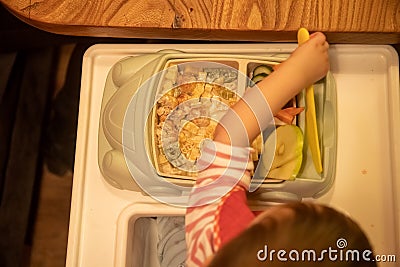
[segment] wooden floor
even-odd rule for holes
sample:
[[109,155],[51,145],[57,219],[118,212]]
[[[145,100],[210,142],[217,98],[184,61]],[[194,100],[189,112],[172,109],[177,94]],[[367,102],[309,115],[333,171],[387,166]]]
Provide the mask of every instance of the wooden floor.
[[30,262],[27,266],[34,267],[60,267],[65,266],[65,261],[67,245],[70,206],[72,183],[73,177],[71,172],[61,177],[51,173],[47,169],[45,165],[43,168],[43,175],[40,188],[39,201],[36,220],[34,225],[33,240],[31,251]]
[[[69,218],[73,178],[72,167],[64,176],[59,176],[49,171],[44,163],[42,179],[40,183],[39,196],[35,218],[33,226],[32,245],[28,250],[28,256],[24,267],[61,267],[65,266],[68,234]],[[60,48],[54,94],[56,96],[64,86],[71,55],[75,46],[71,45],[65,45]]]

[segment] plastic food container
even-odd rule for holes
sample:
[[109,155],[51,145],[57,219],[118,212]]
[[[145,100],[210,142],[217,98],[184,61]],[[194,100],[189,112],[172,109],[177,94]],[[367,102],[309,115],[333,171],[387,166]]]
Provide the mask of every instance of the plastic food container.
[[[220,85],[225,88],[234,87],[233,93],[241,97],[251,82],[248,78],[257,67],[263,65],[273,67],[286,59],[289,54],[266,54],[262,55],[189,53],[167,50],[163,50],[156,53],[137,57],[127,57],[117,62],[110,71],[105,84],[102,102],[101,120],[99,134],[99,152],[98,157],[99,165],[105,179],[112,185],[120,189],[138,190],[135,179],[142,176],[147,178],[141,178],[150,195],[167,194],[159,190],[164,186],[159,183],[160,179],[179,185],[189,186],[193,184],[197,173],[193,171],[183,171],[174,165],[173,160],[169,161],[165,151],[155,133],[157,128],[161,125],[158,110],[165,108],[159,103],[162,96],[175,88],[178,79],[185,75],[184,68],[190,69],[195,77],[191,82],[204,83],[210,76],[210,71],[217,69],[232,72],[237,71],[236,78]],[[304,143],[302,168],[294,181],[286,181],[278,179],[265,179],[258,193],[257,198],[274,201],[284,201],[299,200],[304,197],[317,197],[328,191],[334,180],[336,157],[337,122],[336,113],[336,89],[333,77],[330,73],[327,77],[315,84],[315,94],[319,137],[324,169],[322,175],[315,172],[307,142]],[[294,122],[305,132],[305,116],[303,111]],[[300,93],[293,101],[295,105],[306,107],[304,94]],[[263,179],[266,175],[260,166],[255,173],[255,177]],[[127,167],[125,155],[128,149],[131,154],[128,164],[133,166]],[[123,139],[124,134],[134,136],[124,144]],[[133,123],[130,134],[124,124]],[[271,132],[263,134],[264,142]],[[174,140],[175,150],[179,140]],[[171,92],[169,98],[176,100]],[[127,120],[126,116],[131,116],[132,120]],[[208,81],[216,83],[214,79]],[[195,86],[189,90],[196,90]],[[168,76],[173,77],[171,82]]]
[[[160,64],[158,51],[167,48],[177,49],[189,54],[200,54],[204,52],[204,45],[196,44],[142,44],[108,45],[94,45],[86,53],[83,59],[78,128],[66,267],[93,266],[161,266],[162,262],[158,255],[167,256],[168,244],[161,244],[166,250],[154,257],[154,247],[162,240],[154,236],[164,228],[153,221],[161,217],[184,216],[185,209],[160,203],[144,193],[134,182],[126,168],[120,168],[121,154],[116,152],[120,139],[111,144],[105,137],[103,126],[105,107],[117,90],[138,84],[141,78],[132,79],[132,74],[141,71],[143,79],[162,69],[165,63]],[[399,211],[400,179],[400,96],[398,55],[390,46],[330,45],[331,72],[336,83],[336,112],[337,116],[336,155],[333,178],[329,191],[315,200],[307,199],[335,207],[345,212],[355,219],[367,233],[377,254],[397,254],[400,249],[400,215]],[[291,189],[298,196],[311,195],[316,192],[313,184],[322,183],[323,179],[303,171],[301,177],[292,183],[265,184],[263,191],[266,196],[254,194],[251,203],[253,209],[264,209],[268,207],[268,200],[287,201]],[[256,57],[271,56],[284,59],[297,45],[287,44],[211,44],[206,48],[209,54],[243,55]],[[148,68],[142,68],[144,64],[133,64],[133,57],[147,58]],[[380,266],[397,267],[397,262],[386,262]],[[148,155],[150,147],[148,141],[142,152]],[[143,109],[138,109],[137,118],[143,118]],[[172,192],[160,188],[159,194],[167,194]],[[115,109],[125,110],[127,106],[119,105]],[[331,122],[318,120],[327,127]],[[142,151],[142,146],[136,146],[136,151]],[[317,99],[329,99],[329,94],[325,96]],[[131,64],[118,66],[123,61]],[[144,108],[149,101],[139,104]],[[323,108],[329,113],[329,104]],[[318,96],[321,88],[315,88]],[[132,91],[126,90],[127,98]],[[327,144],[333,141],[324,139]],[[324,151],[324,162],[327,157]],[[117,85],[113,79],[115,74]]]

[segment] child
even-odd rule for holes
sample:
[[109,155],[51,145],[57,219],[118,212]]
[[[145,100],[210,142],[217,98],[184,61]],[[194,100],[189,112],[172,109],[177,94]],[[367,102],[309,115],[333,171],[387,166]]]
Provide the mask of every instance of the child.
[[[338,249],[336,245],[337,240],[348,241],[351,248],[362,250],[370,250],[371,248],[364,234],[352,220],[328,207],[309,203],[305,204],[299,203],[275,206],[268,209],[256,217],[246,204],[247,200],[246,194],[251,180],[250,174],[254,167],[250,158],[250,143],[268,124],[277,112],[302,89],[324,77],[329,69],[328,43],[323,33],[315,33],[310,36],[310,40],[298,47],[286,61],[282,63],[278,69],[251,89],[246,90],[244,97],[233,106],[221,120],[215,131],[214,140],[203,143],[201,158],[197,159],[200,173],[190,197],[190,205],[186,213],[186,237],[188,248],[187,266],[277,266],[294,264],[304,265],[304,261],[287,260],[290,249],[302,250],[307,249],[315,249],[318,257],[328,266],[333,263],[337,266],[376,266],[374,262],[362,261],[335,261],[317,254],[330,247]],[[268,249],[278,251],[286,248],[286,261],[280,261],[270,255]],[[306,265],[313,265],[312,258]]]

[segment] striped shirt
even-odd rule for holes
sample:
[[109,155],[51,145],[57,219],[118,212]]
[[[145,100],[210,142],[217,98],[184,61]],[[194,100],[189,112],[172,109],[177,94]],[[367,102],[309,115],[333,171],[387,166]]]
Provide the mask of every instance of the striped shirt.
[[187,263],[187,267],[198,267],[203,266],[204,262],[211,256],[217,252],[219,248],[243,231],[253,219],[254,215],[247,206],[247,199],[246,195],[250,182],[250,173],[254,168],[253,163],[250,159],[251,148],[243,147],[235,147],[211,141],[207,141],[203,144],[201,156],[197,162],[197,166],[200,171],[194,187],[189,198],[189,207],[186,212],[185,222],[186,224],[186,239],[188,251]]

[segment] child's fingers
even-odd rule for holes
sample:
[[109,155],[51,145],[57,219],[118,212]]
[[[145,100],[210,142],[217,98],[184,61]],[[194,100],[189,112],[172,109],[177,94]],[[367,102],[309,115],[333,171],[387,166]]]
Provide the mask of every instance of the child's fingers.
[[319,32],[315,32],[311,34],[310,33],[310,38],[311,38],[315,37],[318,33]]
[[321,36],[325,37],[325,35],[321,32],[315,32],[311,34],[310,33],[310,38],[314,38],[318,36],[323,37]]
[[321,32],[316,32],[310,35],[310,39],[312,39],[321,44],[325,44],[323,43],[326,42],[326,36]]
[[324,47],[327,49],[329,49],[329,44],[326,40],[324,43]]

